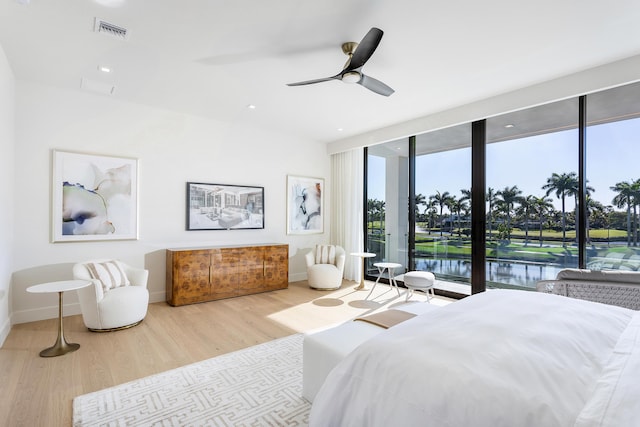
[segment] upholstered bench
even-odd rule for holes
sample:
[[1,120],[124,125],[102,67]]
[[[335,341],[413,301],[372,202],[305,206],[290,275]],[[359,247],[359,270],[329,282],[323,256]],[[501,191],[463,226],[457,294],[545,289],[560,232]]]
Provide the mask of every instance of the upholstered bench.
[[[344,358],[361,344],[386,330],[369,322],[352,320],[327,329],[306,333],[303,342],[303,397],[312,402],[330,371]],[[418,315],[437,308],[438,306],[425,303],[413,303],[395,307],[394,310],[399,310]]]

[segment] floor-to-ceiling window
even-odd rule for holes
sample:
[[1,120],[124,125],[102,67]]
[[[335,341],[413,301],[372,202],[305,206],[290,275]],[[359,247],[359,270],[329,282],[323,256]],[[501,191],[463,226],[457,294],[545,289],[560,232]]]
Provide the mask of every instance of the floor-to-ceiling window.
[[640,270],[639,212],[640,204],[640,122],[638,107],[640,96],[640,82],[587,96],[586,169],[587,188],[586,207],[587,216],[586,253],[587,267],[594,269]]
[[[482,194],[470,171],[471,164],[477,167],[478,161],[471,161],[471,123],[439,130],[368,148],[368,174],[369,224],[367,246],[385,260],[399,262],[408,269],[433,271],[440,281],[458,283],[483,282],[480,287],[504,287],[535,289],[536,281],[554,278],[562,268],[576,268],[640,270],[640,170],[638,166],[640,123],[640,87],[638,83],[492,117],[472,124],[482,123],[483,162],[481,169],[485,198],[484,213],[481,203],[474,203],[477,218],[481,217],[486,239],[482,262],[472,264],[485,267],[481,274],[471,274],[471,254],[470,224],[472,219],[470,189],[475,187],[474,194]],[[474,131],[473,150],[478,147]]]
[[487,119],[486,174],[486,212],[487,224],[486,255],[487,259],[486,278],[487,287],[533,287],[538,280],[553,279],[561,268],[578,267],[578,252],[576,237],[576,203],[578,184],[578,99],[570,99]]

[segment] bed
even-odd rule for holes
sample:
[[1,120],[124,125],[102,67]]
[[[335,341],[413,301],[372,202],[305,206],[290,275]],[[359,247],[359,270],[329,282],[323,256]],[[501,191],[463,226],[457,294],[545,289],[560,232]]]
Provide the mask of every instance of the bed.
[[541,293],[511,290],[490,290],[415,317],[383,332],[359,346],[333,369],[315,397],[310,414],[310,426],[407,426],[566,427],[619,427],[640,425],[640,311]]

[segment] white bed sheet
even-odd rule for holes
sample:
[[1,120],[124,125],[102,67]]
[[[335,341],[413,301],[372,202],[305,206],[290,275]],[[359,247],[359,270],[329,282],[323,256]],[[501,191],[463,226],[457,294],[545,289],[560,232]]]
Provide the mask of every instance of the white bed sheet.
[[[530,427],[577,426],[581,427],[638,425],[624,423],[640,420],[637,379],[640,364],[637,311],[541,293],[493,289],[413,318],[384,332],[357,348],[331,372],[315,399],[311,411],[310,426],[423,426]],[[605,406],[610,410],[595,424],[592,412],[600,413]],[[629,394],[636,397],[633,406],[617,407],[627,403]],[[620,424],[606,424],[611,416],[623,417],[614,421]]]

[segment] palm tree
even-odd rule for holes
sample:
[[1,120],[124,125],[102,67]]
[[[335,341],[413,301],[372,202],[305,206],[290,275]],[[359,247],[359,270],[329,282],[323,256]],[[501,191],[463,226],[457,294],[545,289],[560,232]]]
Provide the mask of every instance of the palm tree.
[[574,190],[577,186],[577,176],[575,172],[561,174],[553,173],[551,177],[547,179],[547,183],[541,188],[546,190],[546,196],[555,191],[556,198],[561,199],[562,219],[562,224],[563,236],[562,241],[563,247],[566,247],[566,212],[565,205],[566,197],[574,194]]
[[493,188],[489,187],[485,197],[486,202],[488,203],[487,222],[489,233],[489,239],[491,239],[492,233],[493,211],[494,207],[498,201],[496,193]]
[[434,228],[436,223],[438,211],[437,206],[434,201],[429,201],[426,205],[424,213],[428,218],[429,230],[430,235],[433,227]]
[[533,211],[537,214],[539,222],[539,246],[542,247],[543,243],[543,225],[546,218],[547,214],[553,210],[552,200],[544,195],[543,197],[534,197],[533,202]]
[[529,220],[531,219],[531,215],[534,211],[535,196],[529,195],[525,197],[520,197],[518,201],[520,205],[516,211],[517,214],[521,216],[524,220],[525,228],[525,246],[527,246],[529,238],[528,234],[529,230]]
[[416,222],[418,220],[419,212],[419,207],[422,205],[427,205],[426,197],[420,193],[415,195],[415,208],[414,217],[416,218]]
[[506,187],[495,194],[502,198],[498,201],[501,209],[507,217],[507,240],[510,241],[511,235],[511,215],[514,209],[515,204],[519,201],[522,192],[516,185],[511,187]]
[[467,201],[471,201],[471,190],[467,189],[462,189],[460,190],[462,194],[462,195],[460,200],[464,201],[469,200]]
[[460,199],[455,199],[457,198],[453,197],[449,205],[452,213],[457,214],[458,224],[458,236],[460,239],[461,235],[462,222],[461,218],[462,216],[462,212],[468,208],[465,198],[461,197]]
[[455,207],[458,202],[456,196],[451,195],[447,201],[446,205],[449,210],[450,214],[450,231],[451,235],[453,234],[453,230],[455,227]]
[[634,193],[635,195],[634,183],[624,181],[614,184],[616,185],[609,188],[618,194],[613,198],[612,202],[616,207],[621,208],[626,206],[627,210],[627,245],[631,247],[631,236],[632,232],[631,223],[631,213],[632,205],[635,207]]
[[[577,178],[573,184],[572,182],[573,187],[569,189],[568,194],[574,197],[575,202],[575,220],[577,225],[577,223],[579,216],[579,199],[578,201],[579,193],[579,182]],[[593,187],[586,185],[585,202],[587,206],[587,214],[585,228],[586,236],[586,240],[589,241],[589,216],[588,218],[589,210],[589,203],[591,195],[595,190]],[[576,243],[577,241],[577,232],[576,234]]]
[[439,207],[440,227],[440,235],[443,236],[443,210],[445,206],[447,206],[452,196],[446,190],[443,194],[436,190],[436,194],[430,196],[430,201],[432,201],[435,205]]
[[586,200],[587,217],[585,226],[586,240],[587,243],[591,243],[589,232],[590,229],[591,219],[596,219],[604,216],[605,208],[603,204],[587,195]]

